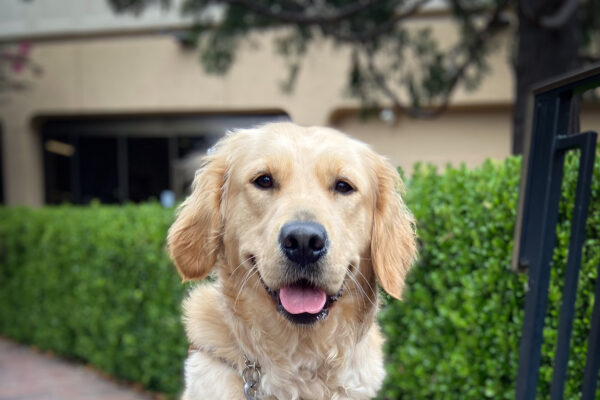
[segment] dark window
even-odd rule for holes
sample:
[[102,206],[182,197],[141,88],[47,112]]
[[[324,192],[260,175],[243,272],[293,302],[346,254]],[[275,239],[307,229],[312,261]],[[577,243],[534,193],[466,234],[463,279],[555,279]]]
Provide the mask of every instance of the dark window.
[[164,191],[171,191],[180,198],[187,194],[195,172],[200,164],[200,157],[230,128],[247,127],[273,120],[288,120],[284,114],[267,114],[263,115],[164,116],[97,118],[53,118],[40,121],[44,154],[46,202],[52,204],[67,202],[86,205],[95,200],[106,203],[138,202],[159,199]]
[[168,139],[164,138],[132,138],[127,140],[128,160],[128,174],[129,190],[128,199],[135,202],[145,201],[151,198],[159,199],[161,191],[170,190],[169,163],[169,148]]
[[78,154],[79,170],[80,194],[77,203],[88,204],[93,200],[97,200],[103,203],[118,203],[121,199],[121,188],[118,173],[118,142],[117,138],[93,137],[81,137],[77,139],[76,150]]
[[65,136],[56,136],[51,138],[43,139],[44,153],[45,185],[46,198],[46,202],[52,204],[57,204],[74,201],[71,172],[75,159],[75,147],[69,137]]

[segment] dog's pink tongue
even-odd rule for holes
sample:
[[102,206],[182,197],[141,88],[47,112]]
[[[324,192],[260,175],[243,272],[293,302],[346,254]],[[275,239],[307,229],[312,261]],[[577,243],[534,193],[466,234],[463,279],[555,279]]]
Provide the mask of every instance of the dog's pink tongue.
[[324,291],[319,289],[299,286],[283,286],[280,290],[279,295],[281,303],[285,310],[291,314],[296,314],[305,313],[316,314],[320,312],[325,305],[326,299],[326,295]]

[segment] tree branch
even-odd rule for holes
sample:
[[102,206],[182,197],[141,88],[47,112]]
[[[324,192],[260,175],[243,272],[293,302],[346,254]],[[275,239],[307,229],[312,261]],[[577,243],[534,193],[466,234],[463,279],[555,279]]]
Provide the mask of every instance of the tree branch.
[[283,11],[276,11],[269,7],[263,5],[251,0],[221,0],[216,3],[241,5],[247,9],[264,16],[272,18],[280,21],[308,25],[316,25],[339,22],[339,21],[361,12],[376,4],[382,0],[364,0],[349,4],[338,9],[336,13],[331,15],[323,16],[316,15],[312,16],[302,13]]
[[431,0],[418,0],[409,8],[403,12],[397,13],[389,20],[375,28],[368,31],[362,32],[343,33],[320,24],[320,27],[325,34],[331,36],[340,41],[358,43],[365,43],[373,39],[394,29],[397,24],[408,17],[412,16]]
[[403,20],[415,14],[426,4],[433,0],[415,0],[413,4],[407,9],[401,12],[394,13],[390,19],[373,29],[363,32],[342,32],[331,27],[330,24],[338,22],[366,10],[374,6],[382,0],[362,0],[345,6],[337,10],[335,14],[323,16],[312,16],[305,13],[282,11],[276,11],[271,8],[258,3],[252,0],[219,0],[215,3],[235,5],[239,5],[253,12],[266,17],[274,19],[280,22],[318,26],[325,35],[330,36],[342,42],[359,43],[363,43],[372,40],[381,35],[393,30],[396,25]]
[[404,113],[414,118],[430,119],[434,118],[444,112],[448,108],[450,95],[446,95],[442,104],[433,108],[434,109],[427,110],[420,107],[408,106],[404,104],[396,94],[392,88],[388,85],[387,81],[381,72],[374,66],[373,54],[367,51],[367,67],[372,76],[373,76],[378,87],[389,100],[392,101],[394,110]]
[[453,93],[456,88],[458,83],[465,75],[468,68],[474,61],[488,39],[500,29],[501,23],[501,13],[508,7],[508,0],[505,0],[497,6],[483,28],[474,36],[474,39],[467,49],[467,57],[459,67],[457,68],[449,82],[448,87],[441,104],[435,106],[429,109],[423,109],[419,107],[408,106],[403,103],[388,84],[384,76],[375,66],[373,54],[367,51],[367,64],[369,71],[373,76],[378,87],[392,102],[394,108],[411,116],[417,118],[434,118],[446,111]]

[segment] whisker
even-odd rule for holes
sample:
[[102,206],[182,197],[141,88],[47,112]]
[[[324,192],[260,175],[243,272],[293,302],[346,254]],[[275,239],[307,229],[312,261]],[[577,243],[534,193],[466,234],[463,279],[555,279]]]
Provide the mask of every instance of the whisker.
[[258,289],[259,288],[261,283],[259,279],[258,279],[254,281],[254,285],[253,287],[254,289]]
[[244,287],[250,279],[251,278],[256,274],[258,274],[258,269],[255,267],[251,267],[253,268],[249,269],[241,283],[234,303],[234,309],[235,311],[240,296],[242,291]]
[[[368,299],[370,303],[374,306],[376,305],[371,298],[365,291],[359,283],[356,278],[353,274],[349,274],[350,279],[355,283],[356,287],[360,292],[363,296],[362,297]],[[358,269],[358,268],[354,267],[355,271],[358,271],[369,287],[371,291],[371,293],[375,293],[372,287],[366,278]],[[364,298],[363,301],[364,303]]]
[[351,264],[350,264],[359,275],[365,282],[369,287],[372,293],[376,293],[376,291],[372,286],[369,281],[366,277],[360,270],[358,267]]
[[[363,307],[366,307],[366,303],[364,299],[365,296],[361,294],[359,290],[354,290],[349,287],[347,281],[345,281],[344,284],[345,288],[344,289],[344,293],[345,291],[346,295],[352,295],[356,293],[359,295],[357,296],[360,300],[362,304]],[[349,279],[353,279],[352,277]]]
[[[348,285],[347,281],[345,281],[344,284],[346,287],[345,292],[347,295],[358,294],[357,298],[358,297],[362,303],[363,306],[366,306],[366,303],[364,299],[365,296],[360,292],[360,289],[359,290],[351,289]],[[354,283],[356,287],[360,288],[355,279],[354,277],[350,276],[350,278]]]
[[241,261],[241,263],[233,270],[231,274],[233,275],[243,264],[250,260],[251,260],[252,257],[251,256]]
[[243,286],[248,279],[254,274],[252,273],[259,271],[254,267],[250,267],[252,268],[248,269],[244,275],[244,276],[240,281],[240,288],[243,287]]

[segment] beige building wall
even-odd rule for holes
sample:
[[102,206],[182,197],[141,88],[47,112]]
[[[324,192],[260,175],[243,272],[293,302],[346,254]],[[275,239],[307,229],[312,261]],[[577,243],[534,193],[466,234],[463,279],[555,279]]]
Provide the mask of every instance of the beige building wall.
[[337,124],[339,128],[368,143],[378,152],[386,155],[392,163],[401,167],[409,175],[415,163],[432,163],[441,169],[449,164],[456,166],[461,163],[473,168],[488,158],[501,160],[509,155],[510,150],[511,112],[506,106],[494,109],[452,110],[435,120],[416,120],[401,116],[395,124],[389,125],[381,121],[362,122],[355,118],[344,119]]
[[[43,203],[43,175],[40,136],[33,121],[37,118],[60,116],[172,113],[249,112],[269,110],[280,110],[287,113],[293,121],[305,125],[334,125],[368,143],[409,172],[415,162],[432,162],[442,167],[447,163],[476,165],[488,157],[502,159],[510,153],[510,106],[512,102],[512,79],[508,61],[510,43],[508,34],[498,42],[497,50],[490,58],[491,71],[477,92],[457,90],[451,109],[440,118],[431,121],[415,120],[400,115],[390,126],[377,118],[363,121],[354,113],[344,112],[340,118],[340,110],[358,110],[359,104],[345,96],[348,52],[325,42],[315,45],[306,58],[294,92],[288,95],[280,90],[280,84],[286,77],[285,62],[275,52],[269,36],[257,36],[243,47],[231,71],[222,77],[204,74],[195,52],[183,49],[172,36],[153,34],[134,36],[44,40],[33,43],[32,59],[44,69],[41,77],[30,77],[31,89],[20,93],[12,93],[0,103],[0,118],[3,125],[5,201],[10,205],[22,204],[39,205]],[[445,16],[417,20],[419,24],[434,23],[439,35],[451,37],[453,26]]]

